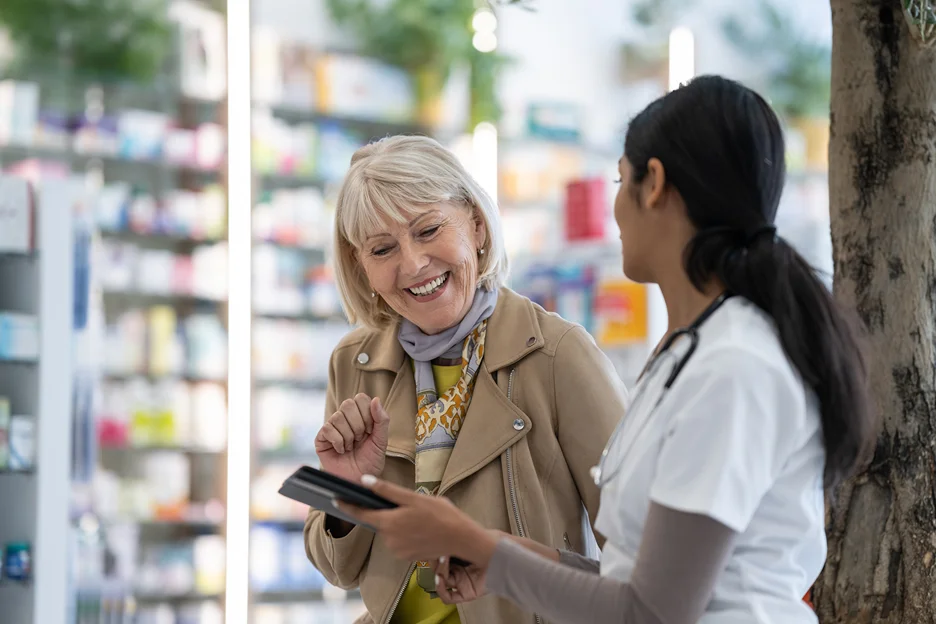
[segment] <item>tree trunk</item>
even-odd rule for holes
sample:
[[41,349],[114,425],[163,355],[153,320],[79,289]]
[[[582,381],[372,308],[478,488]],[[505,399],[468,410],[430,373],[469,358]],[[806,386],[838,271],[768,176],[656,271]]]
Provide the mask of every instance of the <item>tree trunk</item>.
[[862,476],[842,486],[828,520],[829,552],[827,566],[815,587],[814,601],[822,623],[936,623],[936,576],[933,565],[936,548],[936,331],[936,51],[917,46],[902,13],[901,0],[831,0],[833,36],[829,190],[835,269],[835,296],[857,309],[868,330],[872,391],[884,424],[874,459]]

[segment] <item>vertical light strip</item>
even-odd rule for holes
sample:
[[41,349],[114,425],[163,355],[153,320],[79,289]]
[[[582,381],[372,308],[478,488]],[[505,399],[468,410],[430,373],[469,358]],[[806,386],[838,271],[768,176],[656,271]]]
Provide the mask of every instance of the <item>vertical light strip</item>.
[[472,147],[473,173],[477,181],[496,203],[498,199],[498,131],[494,124],[487,122],[481,122],[475,127],[472,138]]
[[227,624],[248,624],[248,574],[250,517],[249,512],[251,438],[251,298],[252,239],[251,216],[252,207],[251,134],[251,19],[250,0],[227,0],[227,50],[228,234],[228,414],[225,620]]
[[[489,195],[496,204],[498,200],[498,131],[494,124],[487,122],[481,122],[474,128],[472,138],[472,173],[480,185]],[[474,31],[473,46],[482,53],[489,53],[495,51],[498,43],[496,35],[497,19],[494,13],[488,8],[482,8],[477,10],[473,16],[472,25]]]
[[695,73],[694,56],[694,37],[692,31],[686,27],[677,27],[671,31],[669,38],[669,91],[677,89],[680,85],[689,81],[693,78]]
[[488,8],[481,8],[476,11],[472,20],[472,26],[474,31],[473,42],[473,46],[479,51],[484,53],[493,52],[497,47],[497,38],[496,34],[497,20],[495,14]]

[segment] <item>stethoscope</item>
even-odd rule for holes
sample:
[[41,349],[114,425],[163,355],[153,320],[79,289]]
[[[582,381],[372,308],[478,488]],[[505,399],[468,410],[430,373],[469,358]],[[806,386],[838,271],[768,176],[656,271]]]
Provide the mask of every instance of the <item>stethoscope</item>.
[[[689,340],[689,346],[678,360],[665,381],[655,402],[642,421],[640,427],[631,438],[636,439],[643,427],[648,423],[667,392],[671,388],[698,346],[699,340],[699,329],[732,295],[726,292],[718,296],[690,325],[676,330],[670,334],[651,357],[638,378],[638,386],[628,408],[628,414],[638,414],[636,406],[640,405],[644,397],[646,389],[654,375],[660,369],[657,364],[661,357],[668,352],[678,339],[686,336]],[[596,485],[601,488],[608,484],[622,469],[627,452],[617,452],[618,459],[615,466],[607,466],[610,451],[614,447],[624,428],[630,419],[625,415],[617,424],[600,457],[598,465],[591,468],[591,475]]]

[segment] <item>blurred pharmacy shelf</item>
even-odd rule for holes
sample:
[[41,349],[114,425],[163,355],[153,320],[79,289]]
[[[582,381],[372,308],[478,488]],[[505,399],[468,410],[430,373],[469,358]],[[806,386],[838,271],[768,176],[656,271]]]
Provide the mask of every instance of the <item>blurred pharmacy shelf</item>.
[[[76,247],[76,305],[60,305],[59,312],[77,317],[57,341],[60,361],[72,363],[67,381],[48,394],[67,404],[55,435],[39,435],[38,468],[33,476],[0,475],[0,494],[9,483],[39,481],[54,470],[41,463],[43,440],[58,440],[62,446],[58,460],[65,466],[56,485],[61,505],[59,562],[63,594],[48,590],[34,613],[12,612],[16,624],[83,624],[90,621],[117,621],[133,612],[137,622],[166,621],[164,602],[207,602],[212,606],[172,604],[168,616],[202,624],[222,623],[221,601],[224,591],[225,456],[227,423],[227,250],[226,131],[224,125],[224,17],[196,3],[172,2],[174,45],[167,74],[144,86],[121,83],[95,84],[78,76],[35,72],[26,80],[0,82],[1,169],[15,176],[44,180],[78,175],[90,201],[79,217],[84,236]],[[54,569],[43,558],[42,541],[35,541],[35,586]],[[27,510],[33,506],[27,492],[17,491]],[[26,383],[31,373],[25,369],[14,377]],[[51,251],[43,243],[41,264]],[[42,322],[42,339],[47,340],[48,326]],[[61,609],[54,617],[40,610]],[[61,495],[70,481],[71,496]],[[66,351],[74,343],[75,359]]]
[[72,387],[72,334],[75,268],[72,209],[84,199],[82,185],[75,179],[46,180],[32,184],[20,178],[0,173],[0,195],[5,203],[0,220],[0,378],[0,497],[0,555],[4,563],[0,579],[0,597],[4,621],[23,623],[65,622],[68,600],[68,499],[61,494],[69,480],[70,418]]

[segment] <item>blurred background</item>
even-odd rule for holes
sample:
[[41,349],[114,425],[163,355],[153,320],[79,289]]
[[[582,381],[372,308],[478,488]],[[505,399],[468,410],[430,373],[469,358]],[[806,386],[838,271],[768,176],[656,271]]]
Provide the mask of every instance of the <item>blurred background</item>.
[[431,135],[454,150],[500,205],[512,261],[512,287],[589,330],[630,385],[667,323],[659,293],[622,277],[617,229],[610,212],[627,120],[650,101],[697,74],[718,73],[745,81],[768,98],[784,119],[789,176],[779,220],[780,232],[820,269],[831,274],[826,165],[831,29],[828,3],[811,0],[502,0],[255,0],[251,2],[143,0],[4,0],[0,20],[0,518],[0,624],[350,623],[363,609],[357,595],[329,587],[306,559],[301,535],[305,509],[276,494],[281,482],[301,463],[316,465],[313,439],[323,421],[328,354],[349,328],[343,317],[329,263],[334,197],[356,147],[399,132]]

